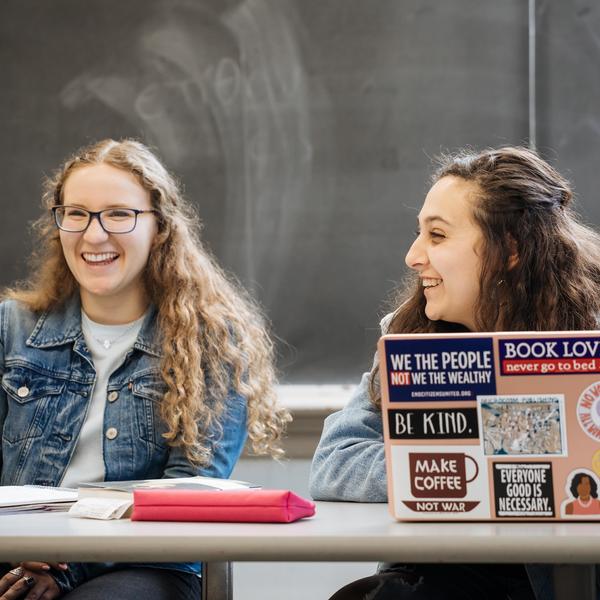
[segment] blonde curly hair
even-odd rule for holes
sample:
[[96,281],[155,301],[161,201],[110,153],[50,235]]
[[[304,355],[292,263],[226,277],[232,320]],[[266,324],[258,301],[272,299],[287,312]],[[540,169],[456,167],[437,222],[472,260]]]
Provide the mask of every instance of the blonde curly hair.
[[[289,413],[277,404],[274,388],[273,344],[266,331],[264,320],[257,305],[237,283],[228,277],[202,245],[199,220],[184,200],[178,184],[152,152],[140,142],[129,139],[118,141],[107,139],[81,149],[46,180],[43,201],[47,209],[62,202],[62,193],[66,180],[78,168],[99,164],[106,164],[132,173],[150,194],[153,207],[158,211],[158,233],[153,243],[144,275],[148,298],[158,309],[157,323],[162,342],[161,376],[168,387],[159,410],[168,430],[164,435],[170,446],[182,446],[189,460],[196,464],[207,465],[211,459],[211,445],[206,433],[212,430],[221,433],[220,420],[229,393],[232,388],[247,400],[247,429],[253,452],[278,457],[283,454],[280,443],[287,422],[291,420]],[[23,286],[7,290],[5,296],[21,301],[34,311],[47,311],[60,305],[77,292],[77,284],[65,260],[57,231],[49,210],[33,225],[40,243],[32,258],[32,276]]]

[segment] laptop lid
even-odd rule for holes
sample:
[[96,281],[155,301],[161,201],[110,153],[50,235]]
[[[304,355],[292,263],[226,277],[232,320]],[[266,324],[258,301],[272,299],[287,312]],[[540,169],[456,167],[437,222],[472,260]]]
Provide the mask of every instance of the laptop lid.
[[600,331],[536,332],[384,335],[378,345],[389,502],[391,514],[399,520],[600,520]]

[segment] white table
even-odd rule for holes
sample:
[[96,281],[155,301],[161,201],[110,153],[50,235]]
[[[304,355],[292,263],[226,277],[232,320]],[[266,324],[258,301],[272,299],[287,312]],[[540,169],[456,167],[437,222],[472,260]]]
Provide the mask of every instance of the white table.
[[319,502],[316,517],[291,524],[168,523],[162,522],[100,521],[70,518],[65,513],[0,515],[0,561],[37,560],[62,561],[199,561],[207,562],[252,561],[346,561],[504,563],[536,562],[574,565],[563,569],[569,597],[591,598],[585,586],[577,597],[573,592],[581,582],[589,582],[592,571],[584,566],[595,564],[600,556],[600,523],[397,523],[390,518],[386,505]]

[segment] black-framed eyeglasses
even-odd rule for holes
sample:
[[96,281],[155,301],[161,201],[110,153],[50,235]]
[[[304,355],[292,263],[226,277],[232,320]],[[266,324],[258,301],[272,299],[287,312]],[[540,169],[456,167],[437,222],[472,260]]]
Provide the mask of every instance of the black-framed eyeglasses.
[[145,210],[118,207],[106,209],[99,211],[92,211],[79,207],[67,205],[60,205],[51,207],[57,227],[66,232],[84,232],[89,226],[93,218],[97,218],[100,225],[105,232],[116,234],[128,233],[134,230],[137,224],[138,215],[146,213],[158,213],[155,209]]

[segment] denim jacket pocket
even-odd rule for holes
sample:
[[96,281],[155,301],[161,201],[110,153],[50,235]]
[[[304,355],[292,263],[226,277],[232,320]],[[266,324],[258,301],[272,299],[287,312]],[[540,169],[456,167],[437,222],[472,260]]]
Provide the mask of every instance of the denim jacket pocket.
[[140,438],[163,449],[168,448],[168,444],[162,434],[166,432],[166,428],[160,416],[160,405],[167,390],[167,386],[159,375],[147,375],[133,381],[133,386],[132,390],[136,407],[136,412],[138,420]]
[[8,411],[3,430],[3,438],[11,444],[26,439],[38,437],[42,435],[50,414],[54,415],[56,411],[51,409],[49,405],[56,401],[65,388],[65,381],[23,366],[16,366],[4,371],[1,384],[7,395],[8,403]]

